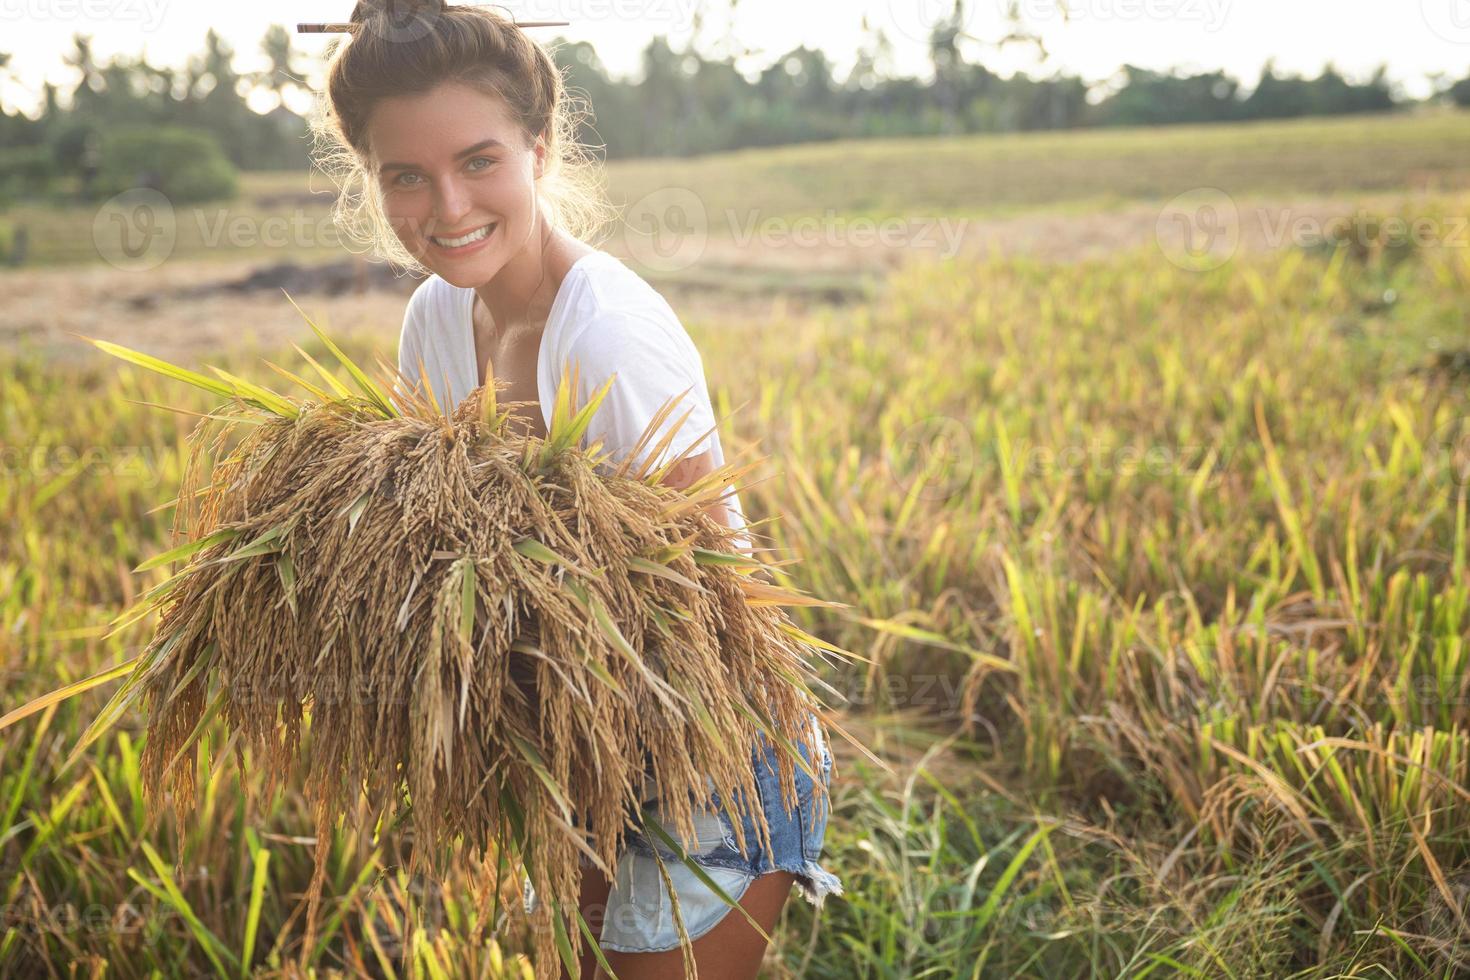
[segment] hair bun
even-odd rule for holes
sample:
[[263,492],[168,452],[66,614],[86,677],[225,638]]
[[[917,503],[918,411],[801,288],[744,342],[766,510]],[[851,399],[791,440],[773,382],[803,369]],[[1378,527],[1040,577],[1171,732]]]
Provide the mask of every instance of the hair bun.
[[353,22],[364,22],[370,17],[383,17],[391,20],[408,17],[422,12],[433,13],[443,12],[448,9],[448,4],[443,0],[358,0],[349,19]]
[[349,19],[353,24],[362,24],[367,31],[386,41],[395,42],[414,41],[432,32],[433,20],[450,9],[446,0],[358,0]]

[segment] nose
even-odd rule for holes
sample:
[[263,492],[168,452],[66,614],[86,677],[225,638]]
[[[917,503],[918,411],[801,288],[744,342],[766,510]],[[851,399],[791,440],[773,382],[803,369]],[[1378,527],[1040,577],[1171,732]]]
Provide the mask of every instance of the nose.
[[471,209],[469,194],[456,177],[451,176],[436,182],[434,206],[437,228],[431,229],[431,233],[444,230],[458,230],[459,223]]

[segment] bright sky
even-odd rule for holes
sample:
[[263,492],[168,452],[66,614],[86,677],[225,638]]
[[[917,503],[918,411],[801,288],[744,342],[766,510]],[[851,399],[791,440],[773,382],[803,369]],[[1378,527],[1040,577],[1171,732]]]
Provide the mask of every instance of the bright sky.
[[[1365,77],[1381,61],[1410,95],[1422,96],[1430,90],[1429,74],[1439,71],[1456,80],[1470,74],[1470,0],[968,0],[965,5],[971,60],[983,60],[998,72],[1063,70],[1100,81],[1126,62],[1154,68],[1224,69],[1249,84],[1269,57],[1285,68],[1314,74],[1329,60],[1350,77]],[[864,36],[864,22],[887,33],[894,45],[895,69],[904,74],[925,74],[927,28],[952,9],[952,0],[739,0],[733,17],[727,0],[526,0],[508,7],[520,20],[570,19],[571,27],[534,29],[548,39],[558,34],[592,43],[614,75],[636,75],[639,53],[649,38],[662,33],[678,44],[692,34],[699,19],[701,45],[708,51],[725,36],[748,52],[739,65],[751,73],[799,43],[825,49],[842,78]],[[214,26],[237,51],[236,68],[243,72],[263,67],[258,41],[270,23],[346,19],[353,0],[260,0],[250,3],[209,3],[181,0],[0,0],[0,50],[12,53],[12,78],[0,83],[0,97],[8,107],[34,108],[45,79],[70,90],[76,75],[62,62],[75,32],[90,34],[99,59],[145,51],[153,63],[179,65],[201,48],[205,31]],[[1046,43],[1048,58],[1039,62],[1033,49],[1013,46],[997,52],[991,43],[1005,34],[1002,10],[1013,2]],[[301,67],[313,83],[319,79],[326,35],[296,35]]]

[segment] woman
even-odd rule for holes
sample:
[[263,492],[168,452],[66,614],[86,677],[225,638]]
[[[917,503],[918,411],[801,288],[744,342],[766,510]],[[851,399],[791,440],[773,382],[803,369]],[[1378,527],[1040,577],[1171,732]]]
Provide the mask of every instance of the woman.
[[[383,257],[431,273],[409,300],[400,340],[399,370],[411,383],[424,378],[446,412],[482,383],[501,382],[501,403],[517,409],[516,422],[544,436],[564,363],[579,365],[578,403],[584,404],[609,376],[617,376],[587,433],[618,461],[629,455],[653,415],[667,399],[685,396],[658,435],[675,430],[667,458],[689,455],[664,478],[671,486],[685,487],[725,462],[698,351],[664,298],[619,260],[576,237],[601,225],[609,211],[590,178],[591,160],[577,143],[561,76],[547,53],[512,22],[488,8],[380,1],[354,9],[352,37],[333,54],[319,130],[319,162],[347,180],[338,215]],[[827,820],[826,798],[798,768],[799,807],[788,813],[778,791],[774,747],[761,745],[751,755],[772,846],[760,849],[750,813],[737,801],[734,810],[745,823],[746,853],[736,848],[733,822],[714,794],[697,825],[699,840],[683,842],[691,857],[769,933],[795,883],[816,906],[842,884],[818,863]],[[585,864],[580,905],[612,968],[626,980],[685,976],[668,894],[649,840],[629,836],[612,881]],[[704,980],[754,977],[764,950],[764,939],[681,862],[665,860]],[[734,529],[746,526],[733,491],[712,515]],[[824,736],[814,770],[829,784],[832,758]],[[591,950],[581,952],[583,976],[592,977],[597,963]],[[657,799],[646,793],[645,804],[657,818]]]

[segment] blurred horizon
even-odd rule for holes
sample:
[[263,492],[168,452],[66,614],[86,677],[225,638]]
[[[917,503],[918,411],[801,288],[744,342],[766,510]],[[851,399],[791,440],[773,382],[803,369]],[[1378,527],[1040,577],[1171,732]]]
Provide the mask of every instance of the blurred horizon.
[[[774,0],[742,0],[709,6],[689,0],[540,0],[507,8],[523,20],[571,20],[570,26],[531,29],[542,40],[591,44],[609,78],[638,81],[649,42],[663,36],[672,50],[696,52],[706,60],[729,60],[748,80],[802,45],[825,54],[837,79],[849,75],[862,53],[878,53],[881,77],[933,78],[929,35],[951,17],[960,25],[957,46],[966,59],[1006,78],[1021,72],[1041,79],[1059,73],[1079,76],[1098,92],[1127,65],[1156,71],[1227,72],[1249,91],[1269,63],[1281,72],[1313,76],[1330,67],[1352,82],[1366,81],[1382,65],[1399,98],[1424,99],[1470,73],[1470,13],[1464,0],[1373,0],[1349,11],[1324,0],[1301,0],[1288,8],[1262,0],[976,0],[869,0],[799,20]],[[225,8],[181,5],[164,0],[3,0],[0,23],[8,23],[0,53],[11,55],[0,75],[0,105],[33,116],[41,107],[46,82],[68,92],[79,74],[67,60],[75,35],[87,36],[98,60],[143,55],[155,66],[183,69],[203,49],[205,33],[213,28],[236,55],[236,67],[244,74],[269,68],[259,42],[272,23],[289,29],[302,83],[317,89],[331,36],[294,34],[296,22],[344,19],[351,5],[265,3]],[[299,114],[310,110],[311,96],[302,88],[285,93],[286,105]],[[251,92],[250,106],[263,113],[275,103],[269,92]],[[1028,39],[1004,42],[1017,33]]]

